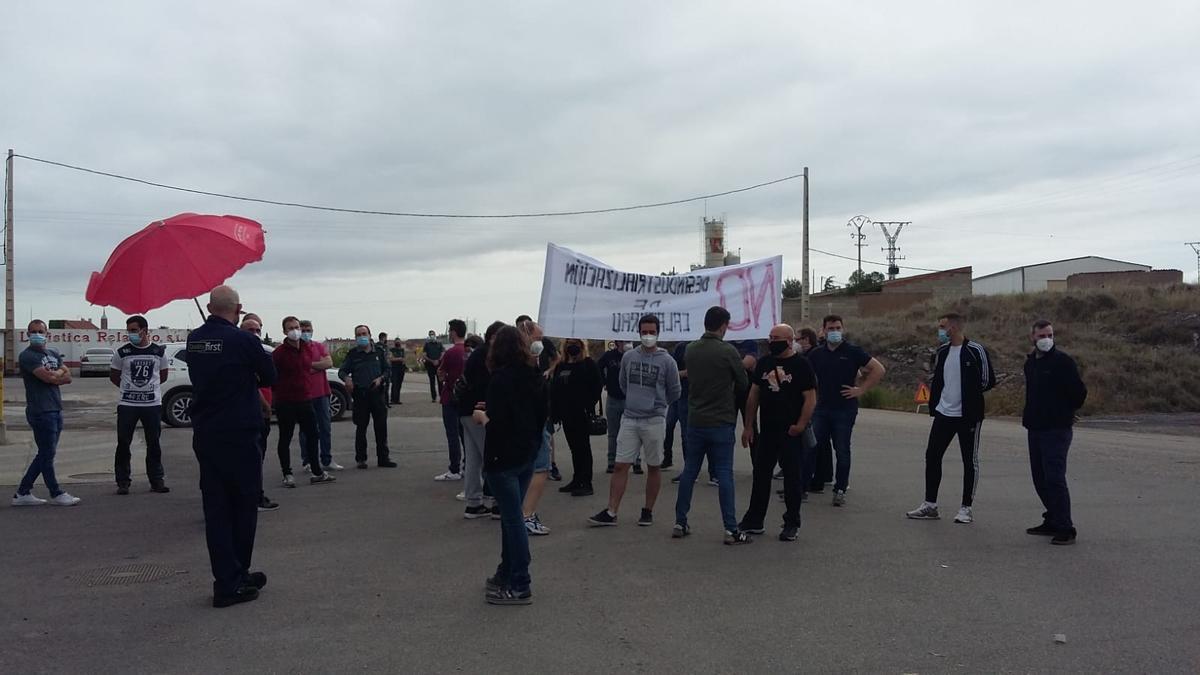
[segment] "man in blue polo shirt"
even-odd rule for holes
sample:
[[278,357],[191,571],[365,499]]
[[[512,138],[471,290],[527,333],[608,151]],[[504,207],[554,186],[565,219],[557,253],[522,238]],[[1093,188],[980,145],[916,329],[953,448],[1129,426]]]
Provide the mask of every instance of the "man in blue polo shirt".
[[[885,372],[883,365],[858,346],[845,341],[843,318],[837,315],[827,315],[823,320],[824,345],[811,350],[807,355],[818,382],[817,406],[812,419],[818,449],[831,441],[836,455],[836,464],[833,506],[844,506],[851,464],[851,437],[858,410],[858,399],[867,391],[879,383]],[[810,481],[816,466],[811,459],[805,469],[804,482]]]

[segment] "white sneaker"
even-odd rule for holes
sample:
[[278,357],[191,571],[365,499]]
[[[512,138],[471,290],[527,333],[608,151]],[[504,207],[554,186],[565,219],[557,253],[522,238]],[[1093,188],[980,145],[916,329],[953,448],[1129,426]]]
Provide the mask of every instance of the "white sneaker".
[[37,497],[31,493],[28,494],[22,495],[14,494],[12,501],[12,506],[33,506],[44,505],[48,501]]
[[[466,501],[466,497],[465,492],[460,492],[455,495],[455,499],[459,501]],[[489,508],[490,510],[490,505]]]
[[339,471],[344,470],[344,467],[335,461],[331,461],[328,465],[323,465],[323,469],[327,471]]
[[50,499],[49,502],[51,505],[62,506],[74,506],[80,503],[81,499],[73,496],[68,493],[64,492]]
[[969,524],[973,522],[972,508],[967,506],[961,506],[958,512],[954,519],[955,523]]
[[920,506],[913,510],[906,513],[906,517],[910,519],[940,519],[937,505],[927,502],[923,502]]
[[292,474],[284,474],[282,481],[282,486],[286,488],[295,488],[296,484],[294,478]]
[[463,477],[461,473],[453,473],[448,471],[434,477],[435,481],[443,482],[452,481],[460,481]]
[[524,524],[529,535],[540,536],[544,536],[550,534],[550,529],[543,524],[541,522],[536,513],[531,516],[524,519]]

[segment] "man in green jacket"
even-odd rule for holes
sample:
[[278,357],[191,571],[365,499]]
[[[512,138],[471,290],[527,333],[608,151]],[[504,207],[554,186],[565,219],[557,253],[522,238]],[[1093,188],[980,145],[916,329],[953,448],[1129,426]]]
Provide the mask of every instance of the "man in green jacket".
[[707,456],[711,468],[716,472],[726,545],[740,545],[752,542],[747,534],[739,530],[735,510],[734,484],[732,474],[736,425],[738,412],[736,403],[748,389],[748,378],[740,356],[735,348],[723,340],[732,317],[724,307],[714,306],[707,311],[704,320],[705,332],[701,339],[691,343],[686,350],[689,385],[687,439],[685,446],[685,466],[679,482],[673,538],[682,538],[691,534],[687,519],[694,486],[703,458]]

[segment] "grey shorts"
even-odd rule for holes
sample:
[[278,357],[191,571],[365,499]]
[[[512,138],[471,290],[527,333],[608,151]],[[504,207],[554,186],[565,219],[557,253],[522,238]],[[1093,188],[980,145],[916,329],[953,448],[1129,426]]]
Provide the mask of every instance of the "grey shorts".
[[617,438],[616,463],[631,464],[636,462],[639,451],[647,466],[656,467],[662,464],[664,451],[663,447],[666,430],[665,417],[641,418],[631,418],[623,415]]

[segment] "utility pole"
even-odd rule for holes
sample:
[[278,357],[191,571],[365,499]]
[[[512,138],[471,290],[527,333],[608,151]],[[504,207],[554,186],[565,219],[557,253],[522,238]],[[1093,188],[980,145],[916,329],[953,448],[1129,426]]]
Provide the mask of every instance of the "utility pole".
[[857,269],[860,280],[863,274],[862,267],[862,249],[866,244],[866,235],[862,233],[863,228],[870,225],[872,221],[864,215],[858,215],[850,220],[847,224],[850,227],[855,228],[857,232],[850,234],[851,238],[858,249],[858,264]]
[[[911,221],[891,221],[889,222],[876,222],[880,227],[887,242],[889,245],[880,249],[887,253],[888,271],[888,279],[893,280],[900,271],[897,262],[905,258],[899,255],[899,247],[895,244],[904,226],[911,223]],[[894,233],[889,233],[888,225],[895,225],[896,229]]]
[[1200,241],[1195,242],[1185,242],[1185,244],[1189,246],[1196,252],[1197,258],[1197,284],[1200,284]]
[[808,321],[810,314],[810,286],[809,235],[809,190],[808,167],[803,168],[803,197],[802,220],[802,273],[801,320]]
[[0,374],[0,444],[7,443],[3,404],[3,376],[15,372],[15,350],[16,336],[15,329],[13,254],[13,182],[14,153],[12,149],[8,149],[6,161],[4,226],[5,304],[5,325],[3,370]]

